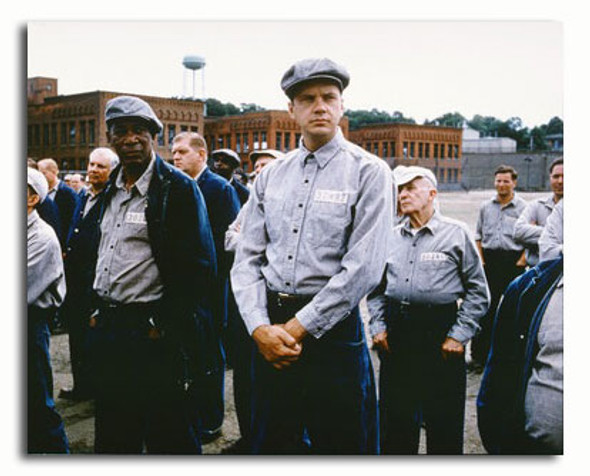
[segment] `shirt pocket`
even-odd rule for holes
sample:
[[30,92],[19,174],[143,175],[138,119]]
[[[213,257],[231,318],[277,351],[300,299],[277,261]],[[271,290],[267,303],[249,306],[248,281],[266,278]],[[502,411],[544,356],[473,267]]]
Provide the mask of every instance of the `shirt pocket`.
[[444,286],[447,281],[445,278],[448,274],[453,272],[454,264],[447,256],[445,260],[419,261],[415,270],[415,276],[414,278],[416,290],[421,293],[426,293],[430,294],[444,291]]
[[502,220],[502,233],[511,239],[512,239],[514,231],[516,221],[518,217],[517,216],[505,215]]

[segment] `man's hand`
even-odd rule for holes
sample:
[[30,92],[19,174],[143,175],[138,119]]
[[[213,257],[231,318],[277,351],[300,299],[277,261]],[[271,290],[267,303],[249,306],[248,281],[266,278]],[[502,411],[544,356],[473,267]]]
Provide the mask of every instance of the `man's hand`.
[[296,317],[293,317],[282,326],[284,330],[288,332],[296,341],[299,344],[307,334],[306,329],[301,325]]
[[464,353],[464,346],[458,341],[448,336],[443,343],[441,347],[441,352],[444,360],[450,357],[454,358],[455,357],[462,356]]
[[384,352],[391,353],[388,343],[387,336],[387,331],[385,331],[378,334],[373,337],[373,345],[379,350],[386,351]]
[[263,325],[255,329],[252,336],[256,343],[259,351],[266,360],[277,369],[281,369],[285,368],[298,359],[301,352],[301,346],[282,326],[276,325]]
[[523,251],[516,263],[516,266],[519,267],[525,267],[526,265],[526,256],[525,251]]

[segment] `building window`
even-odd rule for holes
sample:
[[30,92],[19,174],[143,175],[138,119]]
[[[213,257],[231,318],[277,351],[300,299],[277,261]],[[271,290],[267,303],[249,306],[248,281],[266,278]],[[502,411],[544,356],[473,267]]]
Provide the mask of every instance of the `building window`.
[[226,134],[225,138],[226,148],[231,149],[231,136],[230,134]]
[[266,131],[262,131],[261,134],[261,145],[262,149],[267,149],[268,147],[267,137],[267,133]]
[[88,123],[88,128],[89,144],[94,144],[96,139],[95,128],[95,121],[91,119]]
[[242,142],[242,137],[241,133],[236,133],[236,151],[238,154],[242,152],[242,145],[241,140]]
[[176,126],[172,124],[171,123],[168,127],[168,145],[171,145],[173,142],[173,138],[175,137],[176,133]]
[[157,137],[157,142],[159,146],[164,146],[164,129],[162,129],[158,132]]
[[438,144],[434,144],[434,158],[438,158],[438,146],[439,148]]
[[49,124],[43,124],[43,146],[45,146],[49,145]]
[[52,123],[51,126],[51,145],[56,145],[57,143],[57,125],[56,123]]
[[389,143],[385,142],[383,144],[383,156],[384,158],[389,156],[388,153],[388,144]]
[[254,150],[258,150],[260,149],[259,134],[258,132],[253,132],[253,148]]
[[431,144],[427,143],[425,144],[424,145],[424,152],[425,158],[430,158],[430,145]]
[[284,149],[282,150],[286,151],[290,150],[291,146],[290,141],[291,143],[291,136],[290,132],[285,132],[284,137]]
[[180,128],[181,132],[187,132],[188,130],[188,126],[186,125],[181,125]]
[[410,144],[410,157],[413,158],[415,157],[415,144],[416,143],[412,142]]
[[447,156],[450,160],[453,156],[453,148],[452,144],[448,144],[447,151]]
[[301,133],[296,133],[295,138],[295,146],[298,147],[299,147],[299,145],[301,138]]
[[440,149],[441,159],[444,159],[445,157],[445,149],[444,144],[440,144]]
[[280,132],[276,132],[276,149],[280,151],[281,149],[282,137],[282,133]]
[[191,132],[195,132],[198,133],[198,126],[191,126],[190,129]]
[[60,141],[61,145],[66,145],[67,143],[67,136],[68,138],[67,131],[67,123],[61,123],[61,134]]
[[79,159],[79,170],[86,170],[87,168],[87,161],[86,157],[83,157]]
[[87,135],[86,132],[86,121],[81,121],[80,124],[80,144],[86,144]]
[[403,158],[406,159],[408,158],[408,144],[409,143],[405,142],[403,144]]
[[454,145],[453,147],[454,151],[454,156],[455,160],[458,160],[459,156],[458,158],[458,145]]
[[70,122],[69,125],[69,144],[71,145],[75,145],[76,133],[76,126],[75,122]]
[[250,145],[249,142],[249,133],[245,133],[244,136],[244,152],[248,152],[249,150]]
[[418,156],[419,158],[423,158],[423,146],[424,144],[420,142],[418,145]]

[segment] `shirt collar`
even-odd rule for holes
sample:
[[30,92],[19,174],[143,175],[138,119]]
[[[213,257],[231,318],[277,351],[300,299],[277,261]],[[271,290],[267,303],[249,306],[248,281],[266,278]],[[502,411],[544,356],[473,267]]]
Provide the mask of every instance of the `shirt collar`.
[[199,179],[204,173],[208,167],[206,164],[201,170],[194,178],[195,181],[198,181]]
[[[155,162],[155,153],[152,152],[152,157],[146,169],[132,187],[133,190],[134,186],[140,194],[140,195],[145,196],[148,190],[150,181],[152,176]],[[126,190],[126,189],[123,177],[123,167],[121,167],[115,183],[116,187],[120,189]]]
[[[438,229],[440,225],[440,213],[435,210],[429,221],[423,226],[419,229],[414,232],[416,233],[422,230],[428,230],[433,236]],[[402,230],[405,234],[412,235],[410,220],[408,219],[401,223]]]
[[[517,193],[515,192],[514,191],[513,197],[509,202],[504,205],[500,205],[503,207],[507,207],[511,205],[515,207],[515,203],[514,203],[517,197]],[[500,204],[497,194],[496,194],[493,199],[493,202]]]
[[314,156],[320,168],[325,167],[329,162],[340,150],[345,140],[340,127],[338,127],[335,136],[328,142],[314,152],[309,151],[305,146],[302,138],[300,142],[299,155],[299,161],[303,167],[305,164],[305,160],[311,153]]

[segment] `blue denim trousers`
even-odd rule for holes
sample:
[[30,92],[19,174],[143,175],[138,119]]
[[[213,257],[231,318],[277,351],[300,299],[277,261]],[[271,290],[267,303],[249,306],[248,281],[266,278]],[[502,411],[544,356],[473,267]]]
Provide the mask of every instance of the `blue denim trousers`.
[[[364,336],[364,331],[358,308],[355,308],[346,318],[318,339],[308,335],[302,342],[303,349],[299,360],[286,369],[278,370],[273,367],[258,353],[254,353],[252,406],[253,410],[251,435],[253,454],[378,454],[378,433],[376,391],[373,370]],[[273,293],[269,293],[268,312],[272,323],[285,323],[306,303],[279,304]]]
[[42,309],[32,306],[28,306],[28,317],[27,380],[27,453],[69,453],[69,445],[62,419],[56,410],[53,395],[53,381],[49,347],[50,339],[49,322],[55,315],[55,309]]

